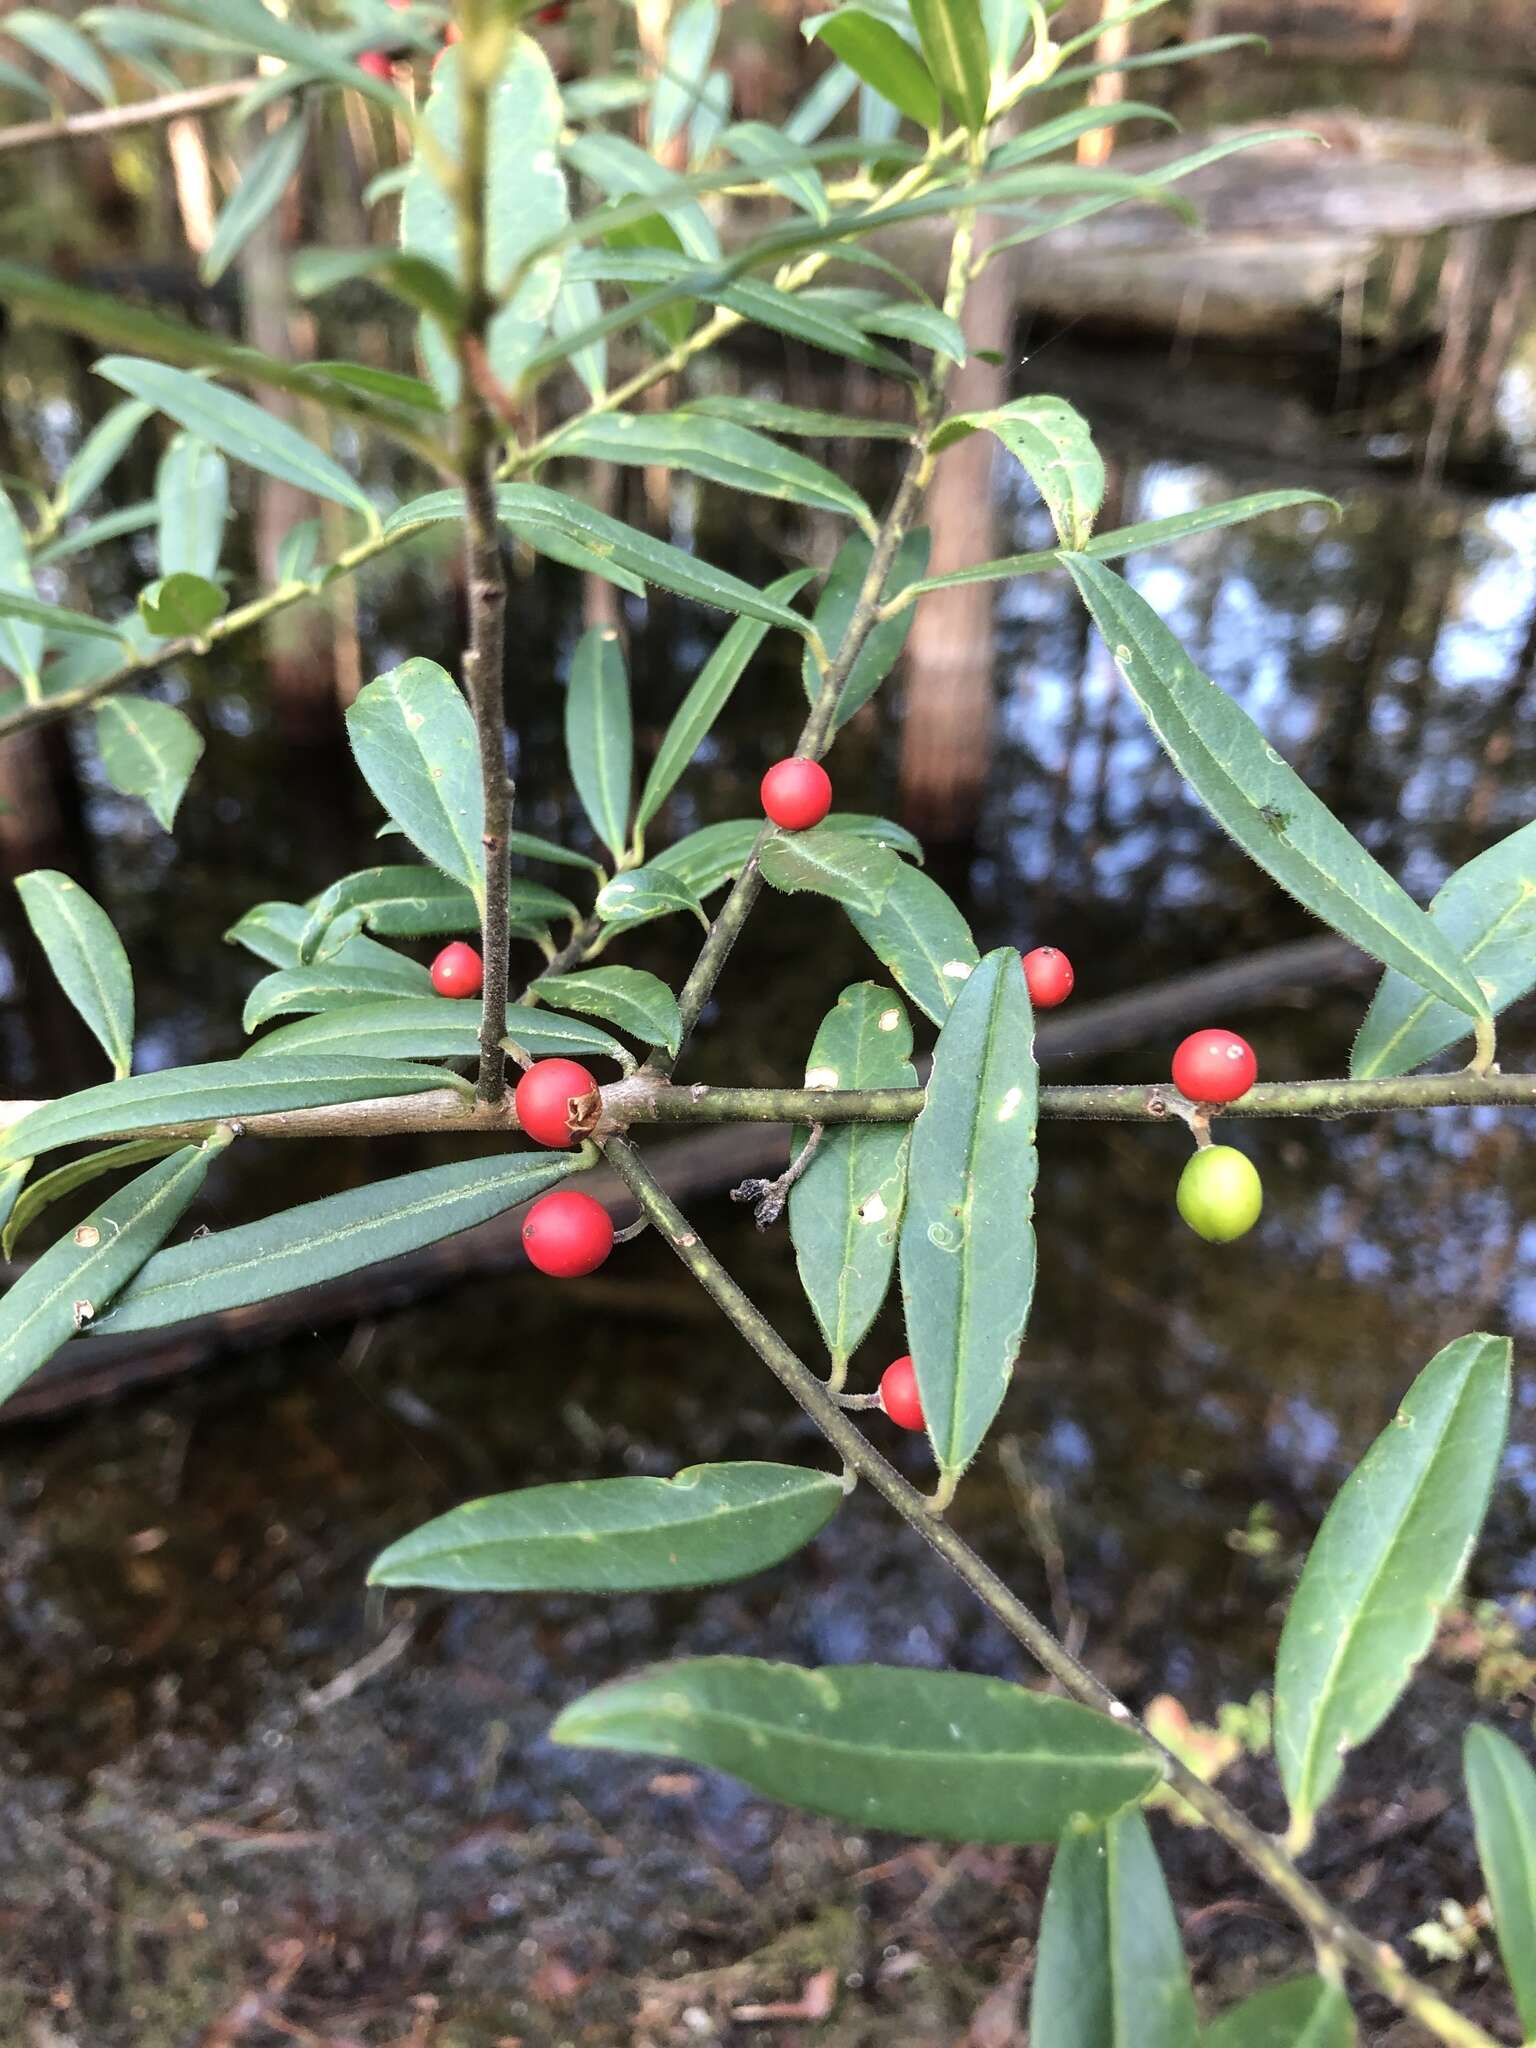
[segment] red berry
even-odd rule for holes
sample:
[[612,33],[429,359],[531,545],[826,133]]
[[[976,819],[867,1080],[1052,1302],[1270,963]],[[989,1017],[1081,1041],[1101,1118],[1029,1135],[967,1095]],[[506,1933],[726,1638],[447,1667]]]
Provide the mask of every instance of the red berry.
[[556,23],[562,20],[567,10],[568,0],[555,0],[555,4],[551,4],[538,9],[535,19],[538,23],[544,25]]
[[594,1094],[598,1084],[583,1065],[565,1058],[551,1058],[536,1062],[519,1078],[514,1095],[517,1117],[524,1132],[539,1143],[552,1148],[568,1148],[575,1138],[569,1120],[570,1100]]
[[761,786],[761,798],[764,811],[771,821],[785,830],[800,831],[817,825],[825,818],[832,804],[832,785],[827,773],[817,761],[791,756],[776,763],[764,775]]
[[456,941],[442,949],[433,962],[430,972],[433,986],[439,995],[454,998],[472,998],[480,995],[483,985],[483,963],[479,952],[467,943]]
[[561,1279],[588,1275],[602,1265],[611,1251],[614,1235],[613,1223],[605,1208],[591,1196],[576,1190],[566,1189],[543,1196],[530,1208],[522,1227],[522,1241],[531,1263],[540,1271]]
[[1035,1008],[1052,1008],[1066,1000],[1072,993],[1075,982],[1074,970],[1067,956],[1058,949],[1046,946],[1036,948],[1020,957],[1031,1002]]
[[1178,1047],[1172,1059],[1172,1077],[1176,1086],[1190,1101],[1213,1104],[1226,1104],[1245,1094],[1257,1077],[1258,1068],[1255,1054],[1244,1038],[1224,1029],[1205,1029],[1190,1035]]
[[910,1431],[921,1431],[925,1426],[913,1362],[910,1355],[903,1355],[894,1361],[883,1374],[879,1386],[880,1403],[888,1417],[900,1427]]
[[373,78],[388,82],[392,77],[392,64],[388,55],[381,51],[366,51],[360,55],[357,61],[360,69]]

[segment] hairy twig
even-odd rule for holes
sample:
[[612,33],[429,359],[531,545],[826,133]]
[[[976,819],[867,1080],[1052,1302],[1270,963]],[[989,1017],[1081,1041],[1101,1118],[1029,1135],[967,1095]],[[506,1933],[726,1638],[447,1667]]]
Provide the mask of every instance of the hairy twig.
[[118,133],[203,113],[233,103],[267,81],[258,73],[218,81],[127,104],[100,108],[59,118],[50,117],[0,128],[0,155],[53,143]]

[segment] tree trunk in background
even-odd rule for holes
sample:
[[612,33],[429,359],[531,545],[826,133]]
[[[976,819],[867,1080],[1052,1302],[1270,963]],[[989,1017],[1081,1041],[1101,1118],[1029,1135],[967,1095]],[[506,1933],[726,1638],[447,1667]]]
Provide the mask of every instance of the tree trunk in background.
[[[345,700],[356,691],[355,584],[347,578],[332,589],[346,593],[341,636],[333,634],[333,615],[318,605],[301,604],[279,613],[263,628],[267,682],[279,726],[294,740],[308,741],[335,736],[337,699]],[[270,357],[290,363],[299,359],[291,319],[284,246],[283,211],[280,207],[246,242],[239,258],[245,340]],[[299,521],[320,516],[323,509],[311,495],[276,479],[255,478],[254,547],[259,586],[268,589],[276,582],[277,554],[284,536]],[[288,394],[266,389],[260,398],[264,408],[302,432],[312,433],[316,422],[306,419],[297,401]],[[353,657],[346,674],[338,675],[338,656],[349,643]]]
[[[907,647],[905,707],[900,764],[902,816],[925,842],[962,841],[973,836],[991,748],[994,585],[978,584],[932,592],[920,601]],[[933,539],[930,573],[939,574],[982,561],[996,552],[992,472],[995,448],[990,434],[967,435],[940,458],[925,508]],[[969,294],[965,317],[970,348],[999,351],[1006,360],[998,367],[972,353],[951,385],[952,404],[960,411],[999,406],[1006,398],[1013,301],[1008,265],[1000,260],[988,266]],[[996,237],[995,224],[979,223],[978,249]]]
[[63,726],[33,728],[16,734],[0,745],[0,872],[10,877],[41,865],[73,868],[72,855],[76,848],[78,818],[69,788],[72,766]]

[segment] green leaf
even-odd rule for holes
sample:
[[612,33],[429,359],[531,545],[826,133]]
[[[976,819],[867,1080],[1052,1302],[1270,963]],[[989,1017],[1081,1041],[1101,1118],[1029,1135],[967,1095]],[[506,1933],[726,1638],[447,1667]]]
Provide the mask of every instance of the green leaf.
[[762,877],[773,887],[785,893],[809,892],[824,896],[871,917],[879,914],[900,868],[898,857],[874,842],[828,830],[824,825],[812,830],[792,833],[775,832],[764,844],[761,860]]
[[[0,661],[24,682],[27,673],[20,665],[27,657],[25,650],[35,643],[40,650],[48,629],[64,635],[119,642],[126,653],[126,638],[121,628],[32,597],[21,591],[0,587]],[[0,491],[0,506],[7,502]],[[4,514],[0,513],[0,529]]]
[[[44,605],[35,597],[26,533],[7,494],[0,489],[0,664],[9,669],[27,695],[36,696],[47,627],[80,615],[59,613],[57,608]],[[112,638],[111,630],[98,628],[95,621],[85,621],[82,627],[69,626],[68,630],[106,631]]]
[[690,161],[696,164],[708,158],[730,117],[733,95],[733,87],[730,73],[717,67],[711,70],[704,81],[688,126],[688,145]]
[[[613,563],[607,554],[594,551],[584,540],[546,520],[534,527],[528,522],[537,537],[527,543],[542,554],[584,574],[595,574],[638,597],[645,597],[644,579]],[[426,495],[398,509],[385,523],[385,537],[393,538],[431,524],[449,522],[462,524],[464,503],[462,491],[444,491]]]
[[159,514],[158,561],[162,579],[184,572],[200,579],[212,579],[217,572],[228,509],[228,468],[222,456],[205,442],[184,432],[174,436],[158,467],[155,492]]
[[842,63],[910,118],[931,131],[940,125],[942,114],[938,90],[922,58],[893,27],[873,13],[849,5],[829,14],[814,16],[802,22],[802,34],[825,43]]
[[0,1300],[0,1400],[4,1399],[100,1313],[165,1239],[200,1190],[213,1155],[230,1141],[228,1132],[206,1143],[182,1148],[110,1196],[29,1267]]
[[478,1158],[375,1182],[238,1227],[195,1238],[153,1258],[93,1334],[115,1335],[160,1327],[288,1294],[409,1253],[486,1221],[534,1197],[581,1167],[582,1159],[523,1153]]
[[[563,116],[559,89],[542,48],[531,37],[517,32],[508,39],[508,52],[491,94],[488,110],[485,284],[498,305],[490,326],[486,350],[492,373],[503,386],[514,387],[546,329],[561,284],[562,262],[558,250],[535,255],[569,220],[568,194],[558,155]],[[458,163],[462,49],[454,46],[437,60],[423,119],[437,152],[417,154],[402,193],[400,224],[401,249],[427,257],[456,280],[463,280],[454,197],[435,175],[436,157]],[[460,368],[449,344],[432,325],[423,325],[419,342],[428,373],[446,406],[457,401]]]
[[1087,422],[1065,399],[1041,394],[1020,398],[989,412],[954,415],[935,438],[942,447],[973,429],[991,432],[1024,468],[1041,493],[1063,547],[1081,550],[1088,544],[1105,489],[1105,471]]
[[116,98],[111,76],[98,51],[71,23],[31,7],[15,9],[5,15],[0,27],[37,56],[58,69],[103,105],[114,103]]
[[908,1338],[930,1441],[945,1481],[952,1482],[972,1460],[1006,1393],[1026,1326],[1034,1287],[1036,1256],[1031,1220],[1038,1161],[1035,1138],[1039,1094],[1031,1008],[1016,948],[1001,948],[987,955],[964,982],[940,1031],[923,1109],[912,1129],[907,1210],[900,1237],[900,1269]]
[[[447,270],[429,257],[377,246],[346,250],[311,248],[298,252],[290,268],[290,282],[299,298],[314,298],[360,279],[371,280],[437,324],[452,341],[463,326],[466,308],[461,286]],[[412,405],[441,411],[440,396],[419,379],[404,379],[404,391],[390,374],[391,395],[404,395]],[[328,374],[356,382],[361,365],[327,365]]]
[[1178,121],[1165,110],[1147,102],[1128,101],[1110,105],[1088,105],[1041,123],[999,145],[987,158],[986,171],[990,176],[1073,144],[1084,134],[1131,120],[1149,119],[1177,129]]
[[[240,1065],[244,1068],[299,1056],[333,1055],[346,1050],[367,1061],[470,1058],[478,1052],[480,1015],[478,1003],[432,995],[388,997],[327,1009],[280,1027],[250,1047]],[[633,1057],[618,1041],[591,1024],[519,1006],[509,1012],[509,1038],[537,1057],[553,1055],[609,1057],[627,1069],[634,1066]],[[440,1082],[449,1077],[439,1072],[434,1078]]]
[[[269,11],[259,0],[218,0],[214,26],[227,45],[259,55],[274,56],[376,100],[390,112],[400,111],[401,97],[388,82],[373,79],[356,66],[357,41],[325,38]],[[190,15],[201,31],[210,11],[207,0],[166,0],[175,11]],[[405,22],[397,25],[398,40],[414,41]]]
[[701,900],[734,878],[747,861],[765,828],[762,817],[752,819],[728,820],[704,827],[656,854],[644,872],[658,871],[683,883],[692,894]]
[[478,911],[483,909],[485,890],[484,814],[478,762],[478,743],[473,716],[460,690],[441,667],[425,658],[413,658],[375,679],[360,691],[346,713],[347,732],[361,773],[385,810],[427,858],[471,893]]
[[[242,946],[273,967],[293,970],[300,966],[299,945],[312,913],[310,907],[272,900],[255,906],[223,935],[226,943]],[[370,938],[355,935],[327,959],[326,972],[355,965],[390,970],[409,964],[398,953]]]
[[[579,332],[602,315],[602,302],[596,285],[585,278],[565,277],[551,313],[551,332],[557,337]],[[607,348],[605,340],[599,339],[573,350],[568,360],[592,398],[603,398],[607,389]]]
[[193,724],[178,708],[154,700],[120,692],[102,700],[93,708],[96,733],[104,774],[119,793],[144,799],[164,831],[171,832],[179,805],[205,745]]
[[[101,515],[34,549],[31,558],[34,567],[40,567],[94,550],[123,535],[141,531],[156,523],[158,510],[153,500],[144,500]],[[116,628],[106,629],[116,638]]]
[[[151,1139],[134,1141],[93,1151],[56,1169],[23,1188],[18,1178],[0,1240],[0,1251],[8,1261],[13,1257],[16,1244],[37,1218],[59,1200],[95,1179],[161,1158],[180,1148],[180,1139]],[[24,1175],[30,1160],[6,1171],[8,1175]]]
[[664,66],[655,88],[650,111],[649,138],[653,150],[659,154],[682,129],[698,99],[709,70],[720,26],[720,10],[715,0],[683,0],[671,19]]
[[1324,1519],[1292,1599],[1276,1657],[1274,1748],[1292,1812],[1290,1843],[1301,1849],[1311,1838],[1314,1815],[1339,1781],[1345,1755],[1374,1732],[1397,1702],[1461,1578],[1486,1508],[1504,1442],[1508,1414],[1511,1346],[1506,1339],[1477,1333],[1448,1344],[1420,1373],[1395,1416],[1344,1484]]
[[9,1258],[12,1239],[12,1220],[33,1162],[28,1157],[0,1170],[0,1231],[4,1233],[0,1248],[5,1257]]
[[615,877],[599,892],[593,908],[601,921],[628,927],[679,911],[693,914],[707,930],[709,922],[702,909],[697,891],[685,880],[654,861]]
[[852,517],[868,532],[875,522],[860,494],[819,463],[787,449],[748,427],[704,419],[684,411],[663,414],[611,413],[582,418],[555,443],[552,454],[628,465],[683,470],[731,489]]
[[[1333,501],[1314,492],[1297,490],[1256,493],[1152,521],[1141,522],[1096,536],[1080,552],[1094,560],[1110,560],[1301,504],[1333,505]],[[1060,553],[1053,549],[1004,558],[927,578],[910,586],[913,598],[930,590],[984,581],[1009,580],[1063,565]]]
[[909,0],[929,72],[944,98],[967,129],[977,132],[985,123],[991,87],[991,54],[978,0]]
[[152,411],[140,401],[124,401],[110,409],[85,438],[66,467],[52,499],[56,517],[61,520],[77,510],[91,498],[116,467]]
[[138,594],[137,605],[139,615],[150,634],[160,638],[201,635],[226,609],[227,597],[220,585],[198,574],[182,571],[157,579]]
[[787,404],[780,401],[739,394],[708,394],[687,399],[681,411],[701,417],[727,420],[781,434],[822,439],[881,439],[908,442],[912,439],[912,427],[893,420],[861,418]]
[[392,1061],[326,1055],[252,1061],[248,1058],[170,1069],[97,1086],[47,1103],[0,1131],[0,1166],[62,1146],[130,1135],[170,1125],[212,1125],[221,1120],[421,1092],[454,1080],[440,1070]]
[[763,182],[814,219],[823,221],[830,216],[831,204],[819,172],[798,160],[802,152],[775,127],[762,121],[735,122],[718,137],[724,147],[732,156],[756,172]]
[[1464,1740],[1464,1765],[1480,1860],[1487,1886],[1500,1948],[1524,2036],[1536,2037],[1536,1773],[1522,1751],[1509,1739],[1488,1726],[1473,1725]]
[[536,1486],[466,1504],[429,1522],[386,1548],[367,1576],[370,1585],[432,1587],[450,1591],[612,1593],[662,1590],[725,1583],[765,1570],[803,1547],[830,1521],[845,1497],[840,1480],[833,1475],[775,1463],[727,1463],[688,1467],[669,1480],[635,1477]]
[[[1427,914],[1474,975],[1495,1017],[1536,986],[1536,826],[1536,822],[1517,830],[1454,873],[1429,905]],[[1353,1047],[1350,1071],[1357,1078],[1403,1075],[1460,1041],[1469,1032],[1467,1016],[1430,996],[1400,974],[1389,970],[1380,983]]]
[[[834,662],[853,619],[874,552],[864,535],[852,535],[844,542],[830,570],[814,614],[814,625]],[[869,700],[894,667],[912,626],[910,607],[875,625],[868,633],[842,687],[835,726],[839,729]],[[917,529],[902,539],[881,592],[882,603],[890,600],[914,582],[927,566],[931,536],[926,529]],[[816,703],[822,678],[808,648],[802,659],[802,679],[809,702]]]
[[625,1031],[645,1045],[659,1045],[675,1055],[681,1042],[682,1026],[677,1000],[670,988],[654,974],[624,966],[611,966],[576,972],[538,977],[531,989],[555,1008],[597,1016]]
[[908,829],[890,820],[867,814],[837,812],[833,811],[823,821],[823,828],[867,839],[901,854],[920,865],[924,857],[921,844]]
[[1354,2048],[1357,2038],[1353,2015],[1347,1997],[1339,1987],[1314,1974],[1272,1986],[1247,1999],[1212,2023],[1201,2036],[1202,2048]]
[[1068,67],[1057,72],[1048,82],[1052,90],[1078,85],[1105,74],[1164,67],[1191,61],[1200,61],[1241,48],[1268,50],[1264,38],[1250,33],[1234,33],[1165,45],[1159,48],[1134,52],[1120,58]]
[[812,346],[905,380],[912,378],[911,366],[891,350],[878,346],[839,313],[763,281],[739,277],[717,292],[717,303],[747,320]]
[[308,121],[302,105],[296,105],[282,124],[264,139],[247,162],[239,184],[221,211],[212,240],[198,265],[202,283],[211,285],[221,277],[255,231],[274,211],[297,171],[306,146]]
[[947,894],[927,876],[913,868],[903,867],[892,885],[881,911],[874,917],[850,911],[854,927],[905,993],[934,1021],[942,1025],[956,997],[975,968],[980,957],[965,921]]
[[248,400],[200,377],[163,364],[126,356],[106,356],[97,361],[95,371],[119,387],[164,412],[188,430],[232,458],[303,491],[355,509],[375,528],[378,521],[366,493],[327,455],[286,422]]
[[612,209],[614,227],[630,219],[644,219],[646,210],[640,202],[656,196],[655,212],[665,220],[687,255],[698,261],[713,262],[721,255],[718,236],[694,194],[696,181],[681,178],[624,136],[593,130],[567,143],[566,154],[569,161],[612,200],[632,202]]
[[565,703],[564,737],[573,783],[597,835],[617,858],[624,853],[633,785],[633,741],[628,674],[618,633],[611,627],[597,625],[584,634],[575,651]]
[[728,1772],[768,1797],[870,1828],[969,1842],[1022,1843],[1054,1839],[1076,1813],[1105,1815],[1144,1795],[1160,1776],[1157,1760],[1138,1736],[1085,1707],[997,1680],[962,1673],[864,1665],[809,1669],[739,1657],[707,1657],[662,1664],[597,1689],[565,1709],[550,1732],[555,1741],[574,1746],[663,1755]]
[[[390,965],[349,964],[337,959],[324,966],[280,968],[259,981],[248,996],[242,1017],[242,1029],[249,1035],[277,1016],[303,1014],[346,1007],[392,996],[426,996],[432,993],[430,974],[426,966],[401,955],[389,957]],[[373,942],[364,940],[353,943],[372,946]]]
[[7,61],[0,61],[0,88],[45,106],[50,106],[50,95],[31,75]]
[[878,333],[910,341],[933,352],[945,355],[959,365],[966,360],[968,351],[964,333],[957,322],[938,308],[911,301],[889,301],[856,311],[854,319],[861,331]]
[[61,872],[43,869],[20,876],[16,883],[26,917],[66,995],[101,1045],[119,1079],[129,1072],[132,1062],[134,1023],[134,992],[131,968],[122,943],[108,916],[88,893]]
[[[646,781],[636,813],[634,830],[640,836],[660,809],[723,710],[746,667],[762,643],[768,629],[763,621],[740,619],[733,624],[713,651],[669,724]],[[810,570],[794,571],[768,587],[765,595],[775,601],[784,601],[796,594],[810,578]]]
[[[800,1279],[827,1347],[838,1380],[888,1294],[905,1200],[909,1131],[899,1126],[852,1124],[825,1128],[814,1158],[791,1189],[788,1214]],[[910,1088],[916,1085],[910,1022],[901,1004],[889,990],[868,982],[845,988],[817,1031],[807,1062],[806,1087],[836,1089]]]
[[337,958],[339,946],[366,926],[376,932],[395,937],[423,937],[478,931],[480,919],[479,906],[471,891],[432,868],[404,865],[362,870],[332,883],[314,902],[298,942],[297,965]]
[[1114,573],[1083,556],[1065,556],[1065,561],[1122,675],[1160,743],[1213,817],[1256,862],[1311,912],[1386,965],[1475,1017],[1487,1015],[1487,1000],[1449,941],[1269,745],[1251,718],[1196,667],[1148,603]]
[[1030,2038],[1050,2048],[1195,2048],[1197,2035],[1195,2009],[1177,1921],[1147,1825],[1139,1810],[1120,1813],[1103,1827],[1068,1826],[1055,1853],[1043,1911],[1030,2006]]

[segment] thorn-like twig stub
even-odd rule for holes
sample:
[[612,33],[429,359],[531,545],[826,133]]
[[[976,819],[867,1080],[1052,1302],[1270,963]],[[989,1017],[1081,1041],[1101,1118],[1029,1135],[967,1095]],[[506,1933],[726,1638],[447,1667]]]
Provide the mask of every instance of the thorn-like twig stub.
[[816,1154],[824,1133],[824,1125],[812,1124],[806,1142],[784,1173],[772,1180],[753,1178],[744,1181],[731,1190],[731,1200],[754,1205],[754,1220],[758,1229],[765,1230],[779,1221],[791,1190]]

